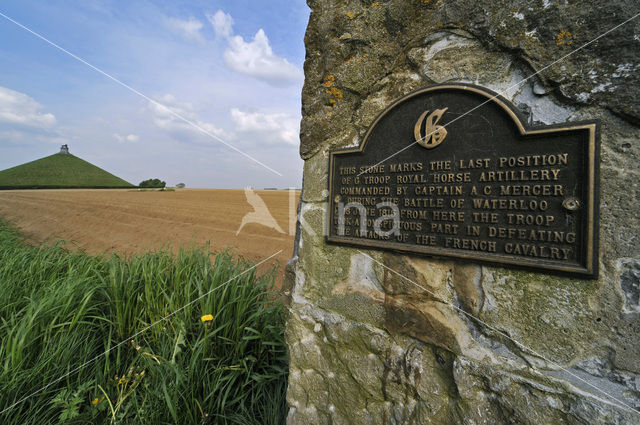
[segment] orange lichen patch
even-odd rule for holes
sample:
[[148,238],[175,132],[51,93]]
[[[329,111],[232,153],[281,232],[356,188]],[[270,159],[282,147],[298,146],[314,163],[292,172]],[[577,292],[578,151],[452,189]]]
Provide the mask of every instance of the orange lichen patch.
[[366,54],[362,54],[360,55],[352,56],[347,59],[343,62],[343,65],[351,64],[355,66],[364,63],[366,60],[367,56]]
[[557,36],[556,41],[556,45],[559,46],[564,45],[562,44],[571,45],[572,43],[572,33],[567,30],[563,29]]
[[335,82],[335,78],[333,75],[329,75],[324,78],[324,84],[323,82],[324,87],[331,87]]
[[331,87],[331,88],[327,90],[327,93],[334,97],[337,101],[341,101],[343,96],[343,94],[341,90],[335,87]]
[[331,107],[335,106],[335,104],[340,103],[338,102],[342,101],[343,96],[343,92],[339,89],[335,87],[331,87],[331,88],[325,90],[326,92],[330,97],[329,102]]
[[[332,108],[337,103],[341,101],[343,97],[343,92],[336,87],[334,87],[335,82],[335,78],[332,74],[325,76],[323,84],[325,88],[325,93],[330,95],[328,108]],[[348,62],[354,58],[350,58]]]
[[349,19],[353,19],[355,18],[355,14],[351,12],[347,12],[346,15]]

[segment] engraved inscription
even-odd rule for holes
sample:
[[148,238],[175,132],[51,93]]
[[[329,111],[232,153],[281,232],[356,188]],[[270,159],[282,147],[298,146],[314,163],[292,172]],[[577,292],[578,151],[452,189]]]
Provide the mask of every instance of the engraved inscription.
[[[575,273],[593,277],[597,272],[596,217],[597,123],[586,123],[558,128],[526,128],[509,102],[493,97],[492,93],[474,86],[437,86],[413,94],[396,103],[378,118],[370,128],[360,148],[331,152],[330,169],[329,242],[338,242],[439,256],[447,256]],[[405,148],[412,138],[416,145]]]

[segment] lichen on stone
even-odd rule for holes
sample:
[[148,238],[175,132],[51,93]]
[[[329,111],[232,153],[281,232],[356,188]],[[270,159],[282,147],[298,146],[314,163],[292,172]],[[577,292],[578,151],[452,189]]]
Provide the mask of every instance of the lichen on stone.
[[[307,54],[303,94],[300,154],[305,161],[298,260],[290,266],[292,296],[287,331],[291,365],[288,392],[289,424],[371,423],[470,424],[637,424],[639,417],[619,402],[640,410],[640,321],[638,281],[640,254],[640,215],[636,200],[640,199],[640,51],[633,21],[625,24],[582,49],[572,52],[640,12],[638,2],[566,2],[517,0],[508,4],[486,0],[422,0],[356,1],[310,0],[311,15],[306,37]],[[328,244],[324,238],[329,150],[357,146],[374,119],[389,103],[415,89],[440,82],[468,82],[491,88],[527,111],[531,124],[600,119],[601,126],[600,205],[600,278],[592,280],[404,255],[393,252],[365,250],[367,261],[357,248]],[[617,402],[598,390],[616,396]]]

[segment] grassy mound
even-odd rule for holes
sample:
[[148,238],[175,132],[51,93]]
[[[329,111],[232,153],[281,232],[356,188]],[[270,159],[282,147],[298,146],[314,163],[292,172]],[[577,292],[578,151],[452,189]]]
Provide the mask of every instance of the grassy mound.
[[125,181],[90,163],[70,154],[56,154],[1,171],[0,172],[0,189],[56,188],[115,188],[134,187],[131,183]]
[[286,415],[285,397],[287,366],[283,311],[270,290],[276,270],[260,276],[244,261],[225,253],[218,254],[212,265],[210,252],[205,249],[182,251],[175,256],[162,252],[122,259],[117,256],[97,257],[68,252],[58,246],[27,247],[16,232],[0,222],[0,396],[0,424],[282,424]]

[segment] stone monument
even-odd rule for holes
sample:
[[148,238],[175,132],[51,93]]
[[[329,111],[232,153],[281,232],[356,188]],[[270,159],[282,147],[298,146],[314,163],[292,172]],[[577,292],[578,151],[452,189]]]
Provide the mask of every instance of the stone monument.
[[286,270],[285,289],[289,295],[287,331],[290,359],[288,424],[640,424],[640,211],[638,207],[640,166],[640,3],[602,2],[424,0],[358,1],[310,0],[311,14],[305,40],[307,49],[300,153],[305,162],[295,253]]
[[59,154],[69,154],[68,144],[63,144],[60,149]]

